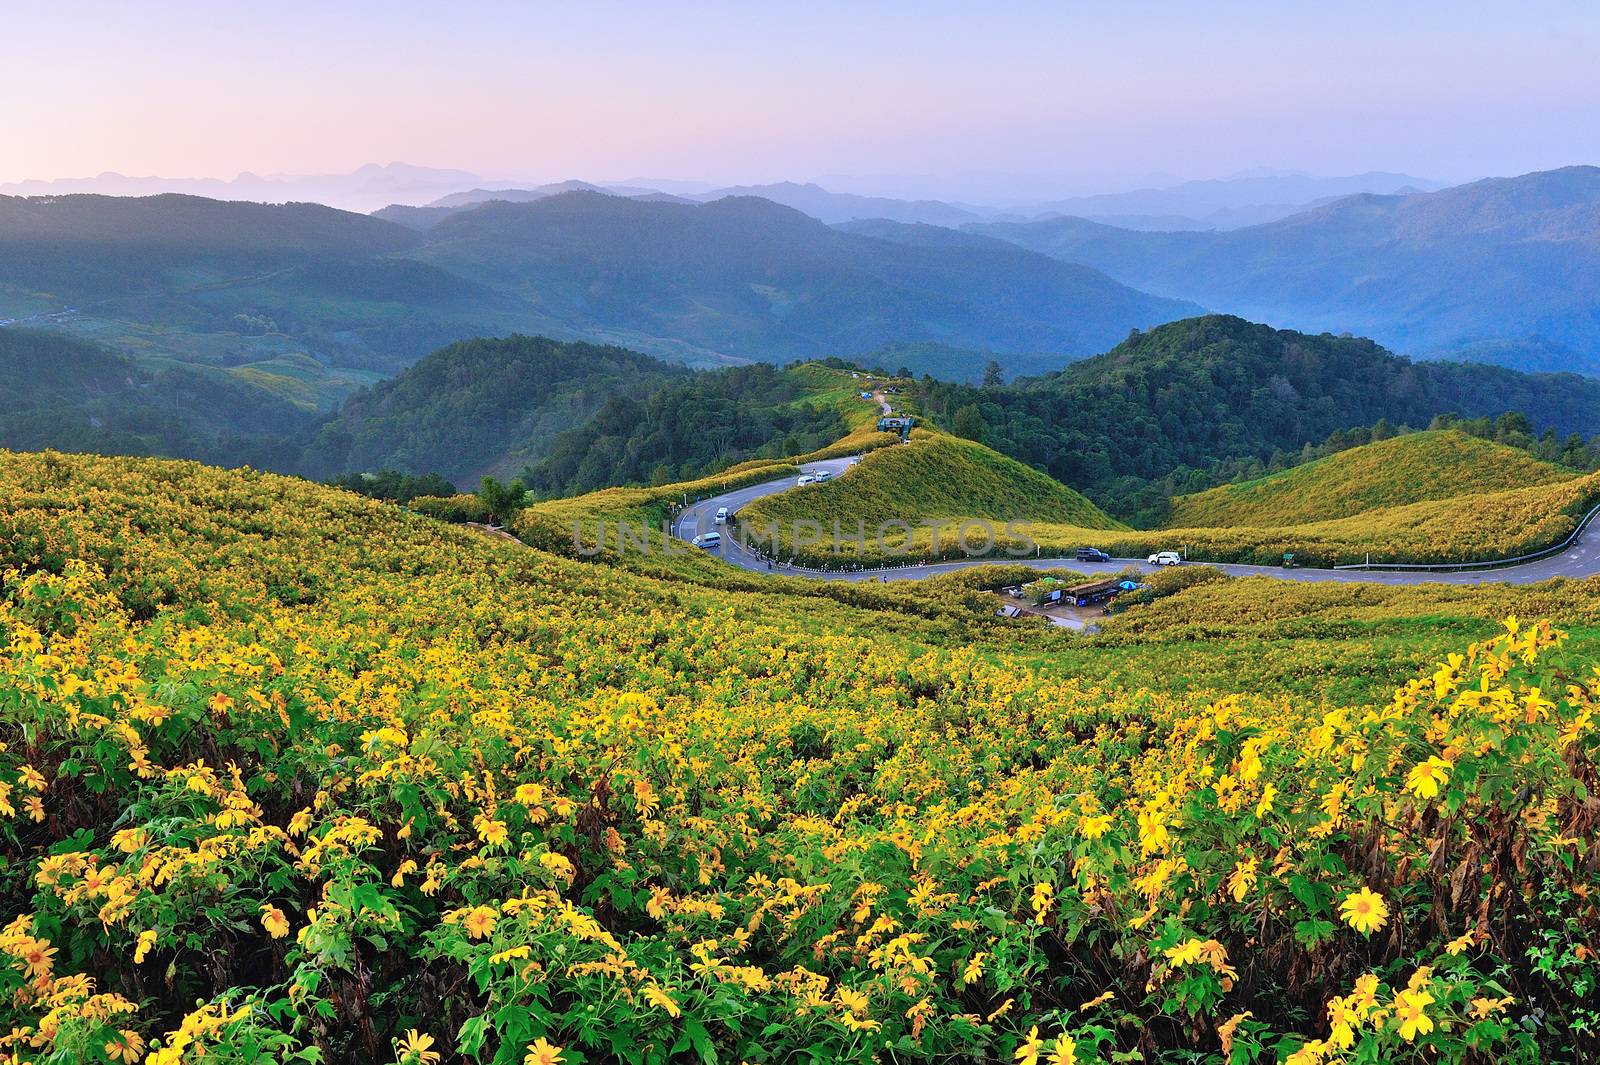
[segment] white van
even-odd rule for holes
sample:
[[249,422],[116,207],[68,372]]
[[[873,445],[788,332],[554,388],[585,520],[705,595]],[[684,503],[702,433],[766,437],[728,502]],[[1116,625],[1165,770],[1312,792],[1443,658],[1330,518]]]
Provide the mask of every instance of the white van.
[[716,531],[709,531],[696,535],[692,540],[692,544],[698,547],[710,549],[720,547],[722,540],[722,534]]
[[815,482],[822,482],[830,480],[832,476],[832,472],[825,470],[817,472],[814,476]]
[[798,478],[797,485],[800,486],[805,486],[815,483],[816,477],[811,474],[804,474]]
[[722,524],[726,522],[729,516],[729,511],[727,507],[720,507],[717,511],[714,519],[716,524]]

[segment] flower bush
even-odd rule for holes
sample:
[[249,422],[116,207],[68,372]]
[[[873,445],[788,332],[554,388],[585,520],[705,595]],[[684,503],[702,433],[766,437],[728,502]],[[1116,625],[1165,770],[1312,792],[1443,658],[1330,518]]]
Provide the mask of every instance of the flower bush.
[[1572,1061],[1595,1036],[1596,666],[1567,652],[1562,631],[1513,619],[1367,707],[1238,692],[1218,698],[1102,686],[988,642],[981,627],[945,642],[882,636],[875,610],[645,578],[486,540],[376,502],[284,478],[160,461],[0,454],[0,962],[0,1036],[16,1061],[778,1062],[959,1061]]

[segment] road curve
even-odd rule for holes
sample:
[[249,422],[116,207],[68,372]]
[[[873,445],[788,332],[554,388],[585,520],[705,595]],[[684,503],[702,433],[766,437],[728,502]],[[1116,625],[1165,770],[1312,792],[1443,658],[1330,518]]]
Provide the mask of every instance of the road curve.
[[[1500,583],[1529,584],[1560,577],[1580,578],[1600,574],[1600,519],[1590,523],[1566,551],[1533,561],[1498,568],[1444,572],[1305,568],[1287,569],[1271,566],[1218,563],[1205,563],[1233,576],[1267,576],[1285,580],[1403,585],[1423,584],[1472,585]],[[1081,574],[1104,573],[1110,568],[1136,567],[1143,572],[1157,572],[1142,559],[1115,559],[1110,563],[1083,563],[1063,558],[1010,558],[1005,556],[916,564],[903,567],[837,572],[783,565],[773,566],[729,537],[719,549],[710,549],[728,563],[747,570],[776,572],[812,578],[851,581],[920,579],[977,565],[1016,562],[1041,570],[1063,570]],[[717,528],[713,520],[718,509],[725,506],[731,514],[751,501],[796,487],[796,479],[786,478],[745,487],[697,502],[681,511],[673,524],[673,534],[686,541],[701,532]],[[826,471],[837,476],[860,460],[859,456],[807,463],[801,468],[808,473]]]

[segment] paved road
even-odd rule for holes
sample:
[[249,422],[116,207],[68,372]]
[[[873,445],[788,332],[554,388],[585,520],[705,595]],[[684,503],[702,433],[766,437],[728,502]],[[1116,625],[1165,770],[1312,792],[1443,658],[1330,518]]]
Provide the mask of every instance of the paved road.
[[[1559,577],[1584,577],[1600,574],[1600,519],[1590,523],[1566,552],[1527,563],[1490,569],[1443,572],[1315,569],[1215,563],[1217,568],[1233,576],[1265,575],[1281,579],[1400,585],[1431,583],[1465,585],[1497,583],[1528,584]],[[1042,570],[1061,570],[1086,574],[1133,566],[1146,573],[1158,570],[1141,559],[1115,559],[1110,563],[1083,563],[1060,558],[1016,559],[1001,557],[911,565],[907,567],[833,573],[779,565],[774,571],[792,575],[845,581],[919,579],[972,566],[1017,561]],[[732,491],[694,504],[681,512],[674,526],[674,534],[688,541],[700,531],[715,529],[714,516],[720,506],[734,512],[753,500],[797,487],[795,478],[785,478]],[[728,537],[716,552],[729,563],[751,571],[768,571],[768,562]],[[807,474],[825,470],[837,477],[860,459],[853,457],[804,464]]]

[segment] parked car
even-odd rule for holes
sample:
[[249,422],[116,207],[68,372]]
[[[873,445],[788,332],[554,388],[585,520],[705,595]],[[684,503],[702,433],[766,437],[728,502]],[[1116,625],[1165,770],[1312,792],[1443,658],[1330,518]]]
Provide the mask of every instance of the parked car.
[[1167,550],[1150,555],[1147,559],[1148,564],[1160,566],[1168,566],[1179,565],[1184,561],[1178,552]]
[[720,547],[722,540],[722,533],[715,531],[710,531],[696,535],[691,541],[694,546],[710,549]]
[[714,520],[716,524],[723,524],[729,519],[729,511],[727,507],[720,507],[716,512]]
[[804,474],[799,477],[797,482],[798,486],[806,486],[814,483],[816,479],[814,475],[810,474]]
[[1080,547],[1075,553],[1075,560],[1083,562],[1103,563],[1111,561],[1111,556],[1102,550],[1090,547]]

